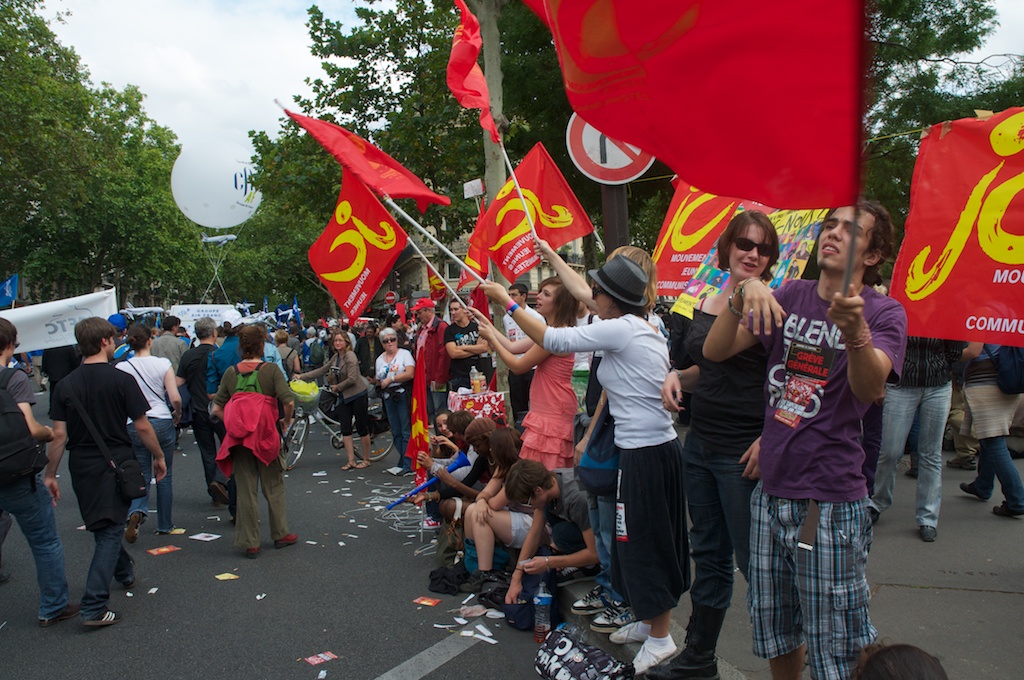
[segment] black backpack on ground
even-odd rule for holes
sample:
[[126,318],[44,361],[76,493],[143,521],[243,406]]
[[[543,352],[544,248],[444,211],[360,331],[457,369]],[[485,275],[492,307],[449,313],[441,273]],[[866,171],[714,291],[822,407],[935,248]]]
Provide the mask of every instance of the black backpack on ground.
[[25,476],[33,476],[45,467],[47,460],[44,450],[32,436],[24,414],[13,397],[7,389],[9,383],[17,369],[3,368],[0,374],[0,486],[6,486]]

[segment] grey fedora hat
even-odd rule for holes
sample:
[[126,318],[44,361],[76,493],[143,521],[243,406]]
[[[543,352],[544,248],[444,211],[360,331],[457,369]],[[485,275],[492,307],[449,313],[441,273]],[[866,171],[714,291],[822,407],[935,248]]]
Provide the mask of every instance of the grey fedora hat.
[[644,306],[647,302],[646,294],[647,276],[642,267],[628,257],[619,255],[613,258],[599,269],[588,270],[589,275],[607,294],[617,301],[634,306]]

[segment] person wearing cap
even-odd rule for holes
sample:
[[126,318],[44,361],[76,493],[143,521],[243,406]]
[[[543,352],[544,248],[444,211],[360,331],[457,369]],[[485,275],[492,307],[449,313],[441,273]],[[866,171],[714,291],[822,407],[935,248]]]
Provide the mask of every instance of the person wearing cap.
[[424,363],[425,377],[427,384],[427,400],[428,418],[432,420],[436,413],[446,408],[447,398],[447,384],[450,367],[450,358],[445,347],[444,339],[448,324],[436,316],[434,303],[428,296],[418,300],[412,308],[419,324],[419,330],[416,340],[415,357]]
[[116,313],[109,316],[106,320],[114,326],[118,334],[114,339],[116,345],[113,357],[112,363],[117,363],[132,358],[134,353],[125,341],[125,337],[128,324],[126,317],[120,313]]
[[532,340],[552,353],[604,351],[598,371],[615,424],[614,441],[620,451],[618,492],[616,500],[615,535],[611,556],[612,585],[626,600],[638,620],[611,634],[612,643],[643,642],[632,662],[638,675],[676,653],[676,646],[669,632],[671,612],[690,583],[682,467],[682,450],[669,413],[661,405],[661,386],[669,370],[667,343],[659,330],[645,319],[649,279],[643,268],[627,256],[612,257],[600,270],[591,270],[593,303],[602,323],[553,329],[531,317],[510,299],[504,288],[494,283],[481,284],[490,299],[504,307]]

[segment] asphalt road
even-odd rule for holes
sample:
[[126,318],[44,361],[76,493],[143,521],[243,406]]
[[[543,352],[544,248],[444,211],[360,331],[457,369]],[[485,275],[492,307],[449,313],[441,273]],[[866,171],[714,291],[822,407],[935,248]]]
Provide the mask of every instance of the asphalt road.
[[[328,677],[359,679],[472,678],[517,679],[535,676],[531,665],[536,648],[531,634],[509,629],[502,620],[470,620],[468,628],[482,621],[498,641],[496,645],[461,636],[453,618],[464,597],[429,593],[428,572],[435,567],[431,534],[417,531],[418,513],[385,513],[382,506],[411,487],[411,478],[396,478],[384,472],[396,455],[363,471],[340,472],[343,456],[331,447],[325,434],[313,430],[303,458],[286,479],[289,526],[300,538],[299,544],[276,551],[270,539],[265,504],[262,508],[263,554],[251,561],[235,546],[227,509],[213,509],[205,490],[198,452],[190,433],[182,437],[183,452],[174,455],[174,524],[187,530],[182,536],[155,536],[155,515],[143,527],[138,542],[128,548],[136,561],[138,584],[128,593],[114,583],[110,607],[124,617],[121,623],[105,629],[84,629],[76,619],[42,630],[36,622],[38,595],[32,558],[16,524],[4,545],[5,568],[13,577],[0,591],[0,678],[200,678],[315,678],[324,670]],[[84,530],[64,460],[61,476],[63,498],[57,509],[58,528],[65,547],[67,576],[73,601],[81,597],[93,547],[92,536]],[[302,659],[326,651],[338,657],[314,667]],[[204,543],[188,537],[201,532],[220,534],[220,539]],[[421,595],[442,599],[434,608],[413,603]],[[156,556],[145,551],[169,544],[181,550]],[[47,395],[43,395],[35,413],[43,423]],[[233,574],[237,580],[217,580],[217,574]],[[441,630],[435,624],[456,626]]]

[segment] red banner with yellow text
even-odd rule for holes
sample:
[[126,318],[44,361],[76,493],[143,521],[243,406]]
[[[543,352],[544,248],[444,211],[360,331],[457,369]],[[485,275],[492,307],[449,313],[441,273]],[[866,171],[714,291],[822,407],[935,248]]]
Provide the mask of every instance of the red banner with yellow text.
[[342,185],[335,211],[320,237],[313,243],[308,252],[308,259],[313,270],[338,303],[344,314],[351,318],[357,318],[390,272],[407,242],[407,236],[368,188],[353,174],[343,169]]
[[[593,225],[543,145],[538,142],[526,156],[516,169],[516,174],[538,235],[555,249],[593,231]],[[490,259],[508,280],[513,281],[538,263],[540,258],[535,254],[533,239],[523,204],[510,178],[500,190],[483,218],[482,231]]]
[[405,454],[411,461],[411,468],[416,471],[415,485],[419,485],[426,481],[428,470],[419,464],[418,453],[429,454],[428,416],[426,402],[426,386],[425,363],[423,356],[423,347],[417,352],[412,392],[411,421],[410,435]]
[[908,334],[926,337],[1024,346],[1024,304],[1020,303],[1024,285],[1024,108],[1013,108],[986,118],[970,118],[934,125],[922,139],[911,186],[911,203],[903,240],[893,273],[891,295],[903,304],[908,314]]

